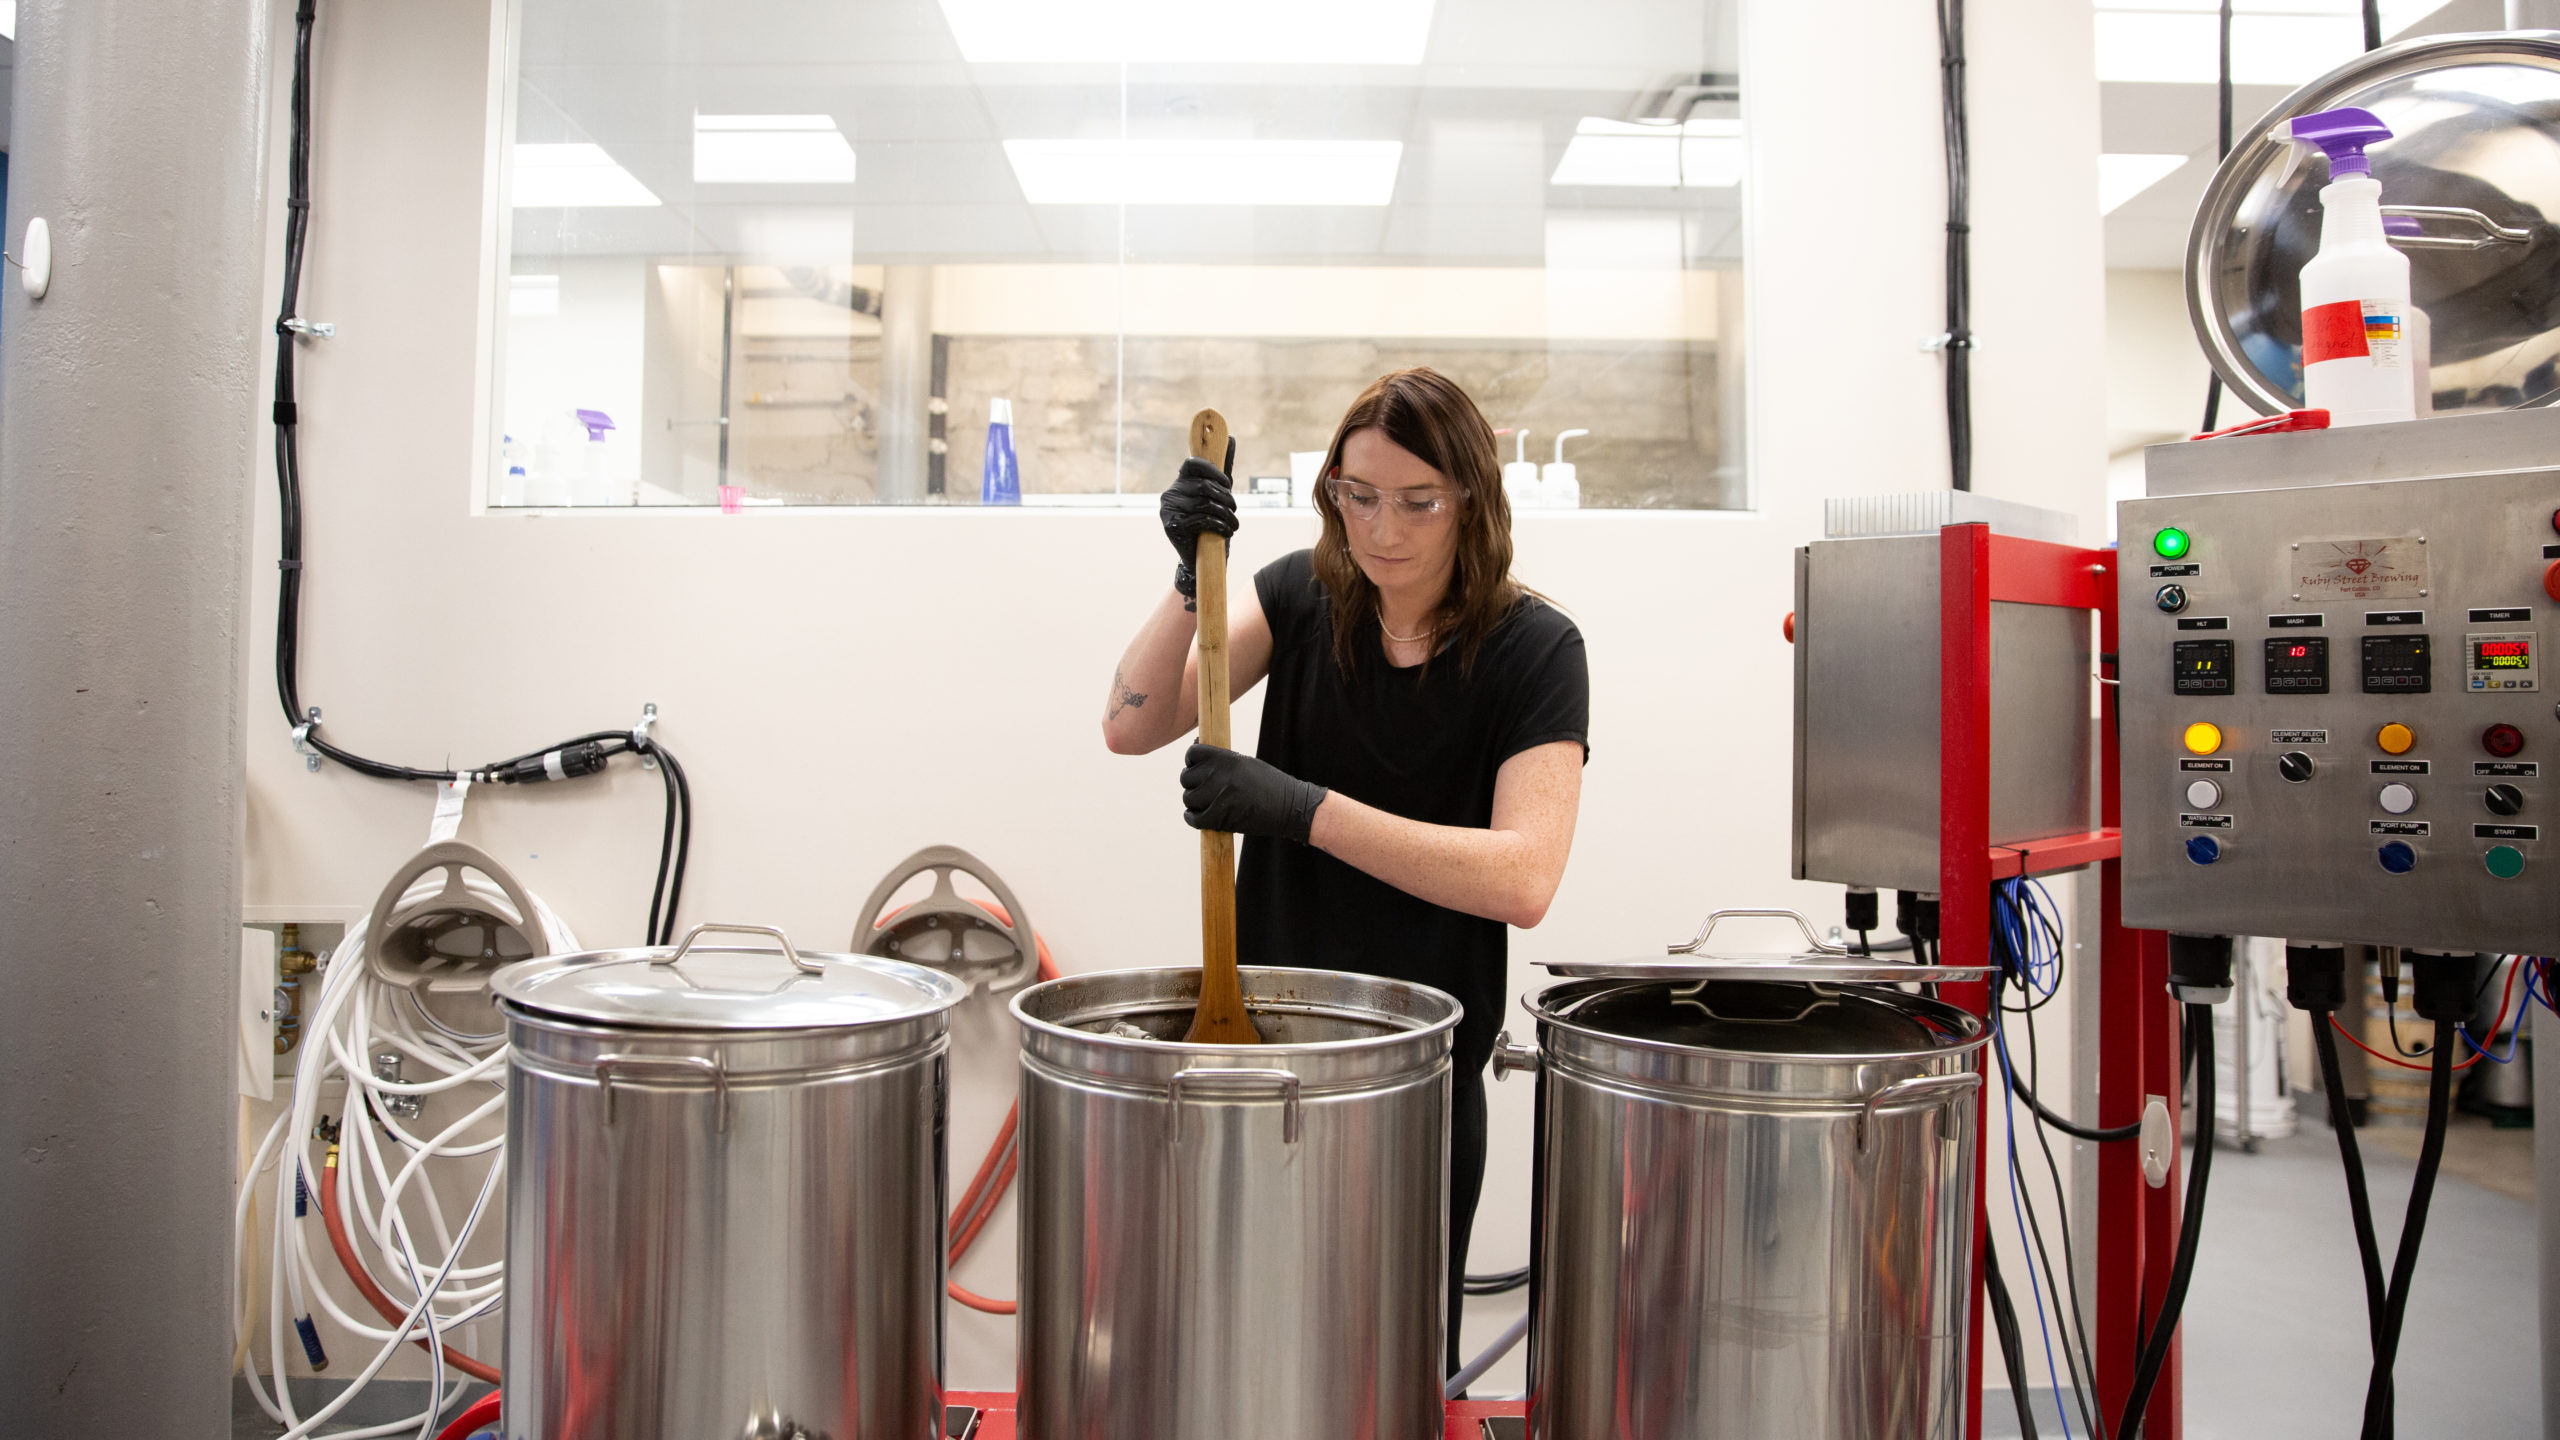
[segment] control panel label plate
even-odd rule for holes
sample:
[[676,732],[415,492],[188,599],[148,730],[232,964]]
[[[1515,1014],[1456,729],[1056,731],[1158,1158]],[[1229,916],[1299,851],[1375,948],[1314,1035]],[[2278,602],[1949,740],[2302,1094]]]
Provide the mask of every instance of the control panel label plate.
[[2229,618],[2221,616],[2211,617],[2181,617],[2176,622],[2176,628],[2182,631],[2224,631],[2230,628]]
[[2149,575],[2154,578],[2192,578],[2200,575],[2200,566],[2194,562],[2180,564],[2157,564],[2149,567]]
[[2185,758],[2180,761],[2181,772],[2229,773],[2232,769],[2231,759],[2226,758]]
[[2426,775],[2430,773],[2431,762],[2422,760],[2375,760],[2370,762],[2370,773],[2377,775]]
[[2475,839],[2515,840],[2533,841],[2538,839],[2538,826],[2510,824],[2476,823],[2473,827],[2473,834]]
[[2226,814],[2199,814],[2181,812],[2179,822],[2183,828],[2228,831],[2234,828],[2233,816]]
[[2390,610],[2386,611],[2369,611],[2365,613],[2364,623],[2369,626],[2417,626],[2425,624],[2425,612],[2421,610]]
[[2300,628],[2324,628],[2324,616],[2319,613],[2290,613],[2286,614],[2272,614],[2267,617],[2269,626],[2277,629]]
[[2492,778],[2538,778],[2538,762],[2473,762],[2472,772],[2475,777]]
[[2293,592],[2307,600],[2380,600],[2417,598],[2428,585],[2426,548],[2415,536],[2390,538],[2301,541],[2291,549]]
[[2473,624],[2506,624],[2529,623],[2532,617],[2530,607],[2473,608],[2468,611],[2469,622]]
[[2278,729],[2269,731],[2271,743],[2278,745],[2324,745],[2329,743],[2329,732],[2325,729]]
[[2405,836],[2424,837],[2430,834],[2430,821],[2373,820],[2369,822],[2370,834],[2382,836]]

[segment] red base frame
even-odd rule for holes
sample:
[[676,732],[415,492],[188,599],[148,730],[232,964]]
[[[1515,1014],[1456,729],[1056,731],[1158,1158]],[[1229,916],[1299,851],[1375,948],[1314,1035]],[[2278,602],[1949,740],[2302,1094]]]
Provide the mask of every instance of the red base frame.
[[[2100,829],[2007,848],[1989,845],[1991,605],[1996,601],[2095,610],[2102,656],[2118,652],[2117,554],[1994,535],[1982,524],[1948,526],[1941,531],[1941,953],[1950,965],[1987,965],[1991,959],[1988,889],[1995,880],[2096,864],[2101,892],[2099,936],[2100,1008],[2098,1126],[2113,1127],[2138,1121],[2148,1096],[2166,1096],[2174,1134],[2178,1067],[2175,1011],[2166,991],[2166,936],[2121,926],[2120,759],[2115,686],[2101,684]],[[2098,1401],[2112,1427],[2129,1395],[2142,1319],[2159,1308],[2176,1239],[2180,1185],[2174,1147],[2167,1184],[2155,1190],[2145,1183],[2138,1144],[2126,1141],[2100,1147],[2092,1316]],[[1968,1440],[1981,1434],[1982,1323],[1981,1258],[1989,1239],[1983,1198],[1989,1149],[1986,1123],[1977,1131],[1975,1297],[1969,1328],[1967,1382],[1976,1401],[1966,1424]],[[2179,1440],[2181,1379],[2174,1343],[2143,1425],[2150,1440]],[[1945,997],[1978,1015],[1988,1015],[1988,986],[1947,986]],[[1998,1081],[1986,1054],[1983,1105]]]

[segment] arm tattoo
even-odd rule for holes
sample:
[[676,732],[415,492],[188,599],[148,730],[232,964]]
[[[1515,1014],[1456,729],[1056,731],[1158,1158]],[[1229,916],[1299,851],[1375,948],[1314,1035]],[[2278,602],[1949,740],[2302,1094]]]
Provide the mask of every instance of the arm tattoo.
[[1105,721],[1116,717],[1123,709],[1142,708],[1148,698],[1146,694],[1134,691],[1127,686],[1121,670],[1116,667],[1112,687],[1114,697]]

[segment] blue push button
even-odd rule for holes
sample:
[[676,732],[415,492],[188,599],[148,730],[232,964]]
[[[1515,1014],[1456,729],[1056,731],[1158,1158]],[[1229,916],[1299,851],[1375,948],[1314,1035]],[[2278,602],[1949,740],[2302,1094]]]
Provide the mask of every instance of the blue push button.
[[2199,865],[2211,865],[2220,858],[2221,848],[2217,840],[2209,836],[2195,836],[2186,841],[2186,850],[2189,860]]
[[2418,861],[2413,849],[2402,841],[2391,841],[2379,847],[2378,858],[2383,869],[2394,874],[2405,874],[2412,870]]

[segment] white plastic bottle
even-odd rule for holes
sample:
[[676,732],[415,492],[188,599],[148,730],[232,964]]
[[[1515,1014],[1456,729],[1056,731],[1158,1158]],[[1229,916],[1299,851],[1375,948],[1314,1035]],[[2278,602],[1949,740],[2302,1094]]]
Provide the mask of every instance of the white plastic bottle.
[[2332,178],[2320,194],[2324,212],[2319,250],[2300,272],[2305,408],[2328,410],[2332,428],[2412,420],[2416,414],[2415,345],[2408,259],[2389,245],[2380,210],[2381,186],[2372,177],[2365,147],[2392,134],[2370,111],[2348,108],[2301,116],[2288,123],[2291,140],[2326,153]]
[[1539,488],[1543,508],[1578,509],[1581,504],[1581,493],[1576,465],[1563,460],[1563,449],[1565,440],[1589,434],[1588,429],[1576,428],[1560,432],[1555,441],[1555,460],[1541,469]]
[[1502,467],[1502,488],[1513,511],[1539,506],[1539,465],[1525,459],[1525,443],[1531,432],[1524,427],[1515,431],[1515,460]]

